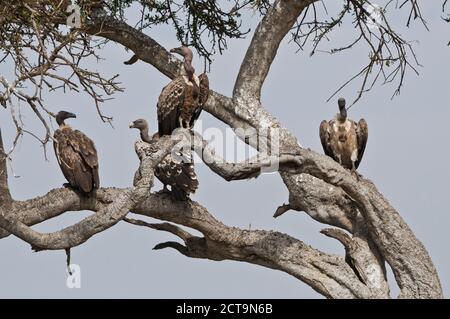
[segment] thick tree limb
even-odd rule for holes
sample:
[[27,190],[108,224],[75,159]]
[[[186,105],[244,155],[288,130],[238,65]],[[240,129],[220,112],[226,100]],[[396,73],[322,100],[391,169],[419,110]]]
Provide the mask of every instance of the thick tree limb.
[[238,103],[247,104],[260,103],[261,91],[262,86],[272,63],[277,53],[278,47],[285,36],[292,28],[298,17],[305,8],[317,0],[277,0],[273,4],[257,27],[240,69],[233,92],[233,97]]
[[353,236],[352,239],[356,244],[358,248],[356,253],[354,253],[353,258],[361,265],[362,265],[367,278],[367,285],[372,288],[376,288],[386,293],[386,296],[390,297],[390,289],[386,275],[386,270],[385,259],[372,239],[369,232],[365,221],[362,215],[358,212],[354,224]]
[[157,230],[164,231],[171,233],[179,237],[185,241],[186,241],[194,236],[190,234],[190,233],[175,225],[170,223],[149,223],[142,220],[139,220],[125,217],[123,220],[128,223],[133,224],[138,226],[142,226]]
[[[122,21],[107,16],[101,17],[94,17],[82,30],[89,34],[105,38],[121,44],[125,47],[132,50],[139,59],[152,65],[162,73],[170,78],[174,77],[179,73],[181,62],[177,59],[152,38],[139,31]],[[136,59],[134,56],[132,59]]]
[[4,150],[2,135],[1,130],[0,128],[0,206],[4,205],[12,200],[8,184],[7,160],[7,156],[5,151]]
[[386,280],[386,275],[383,263],[380,263],[374,256],[371,250],[367,247],[367,243],[359,237],[354,238],[350,237],[347,233],[339,229],[334,228],[332,229],[325,229],[320,232],[329,237],[334,238],[341,242],[345,248],[346,256],[346,261],[354,270],[360,280],[365,284],[373,289],[377,289],[381,292],[384,292],[386,298],[389,298],[389,287]]
[[94,235],[111,227],[121,220],[128,212],[133,203],[131,198],[136,195],[136,191],[131,189],[127,189],[118,196],[115,201],[107,207],[75,224],[65,228],[63,230],[51,233],[41,233],[33,229],[21,222],[4,214],[4,211],[0,216],[0,227],[29,243],[35,251],[46,250],[53,250],[66,249],[77,246],[85,242]]
[[200,136],[196,132],[194,136],[186,136],[187,139],[191,138],[192,145],[197,153],[202,159],[205,164],[214,172],[223,178],[228,181],[255,178],[265,171],[263,169],[272,169],[272,172],[281,169],[288,169],[292,167],[298,167],[300,164],[297,157],[291,154],[281,154],[280,156],[258,155],[253,158],[244,161],[240,163],[232,163],[228,162],[223,158],[215,154],[215,150]]
[[307,212],[309,216],[321,223],[323,223],[342,228],[352,233],[354,229],[354,223],[357,212],[357,207],[353,200],[340,188],[329,184],[320,179],[305,173],[297,174],[291,174],[283,171],[281,174],[286,184],[289,194],[289,209]]

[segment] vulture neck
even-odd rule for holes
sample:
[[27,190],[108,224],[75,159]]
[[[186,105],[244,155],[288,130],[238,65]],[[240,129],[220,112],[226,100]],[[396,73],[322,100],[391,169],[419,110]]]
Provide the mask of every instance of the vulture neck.
[[56,120],[57,123],[60,128],[66,125],[64,121],[64,119],[61,119],[57,117]]
[[58,124],[60,129],[66,128],[70,128],[70,126],[65,123],[64,120],[59,123],[56,124]]
[[190,81],[193,81],[193,76],[195,72],[195,70],[192,65],[192,54],[186,54],[184,58],[183,68],[187,76]]
[[147,143],[151,143],[151,139],[152,140],[148,133],[148,127],[147,127],[140,129],[140,134],[142,141],[146,142]]
[[346,121],[347,117],[347,111],[345,107],[341,108],[340,109],[340,113],[339,111],[338,117],[339,121],[344,122]]

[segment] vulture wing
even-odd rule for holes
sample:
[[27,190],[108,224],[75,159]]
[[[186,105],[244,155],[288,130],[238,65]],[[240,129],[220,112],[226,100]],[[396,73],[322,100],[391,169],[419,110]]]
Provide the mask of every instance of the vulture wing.
[[191,120],[190,125],[191,129],[194,126],[195,122],[199,117],[202,111],[203,107],[203,106],[207,101],[209,97],[209,79],[206,73],[203,73],[198,76],[199,82],[199,97],[198,106],[194,112],[192,117]]
[[199,85],[200,89],[199,104],[203,106],[207,101],[209,97],[209,79],[206,73],[203,73],[199,75]]
[[76,155],[68,146],[68,137],[65,130],[57,129],[54,134],[54,146],[55,154],[62,172],[64,176],[71,186],[76,187],[78,186],[75,180],[73,169],[75,160],[77,160]]
[[75,130],[73,134],[77,137],[74,139],[80,142],[78,144],[80,148],[79,152],[84,162],[83,168],[91,171],[92,177],[93,186],[95,189],[99,188],[100,184],[98,170],[99,165],[98,162],[98,157],[96,148],[93,141],[83,133],[81,131]]
[[164,87],[159,97],[157,106],[158,126],[159,136],[170,135],[173,131],[175,129],[179,127],[179,120],[180,113],[184,103],[186,84],[183,77],[178,77]]
[[155,176],[165,185],[170,185],[173,193],[176,199],[181,200],[186,200],[190,193],[195,193],[196,189],[197,189],[199,184],[195,172],[193,163],[178,163],[173,160],[170,154],[160,162],[156,168],[155,172]]
[[88,193],[100,186],[98,171],[98,163],[97,152],[93,142],[85,135],[79,131],[74,131],[69,128],[55,130],[55,138],[56,142],[54,145],[57,158],[64,175],[69,182],[73,187],[77,188],[86,193]]
[[358,146],[358,158],[356,162],[355,161],[355,166],[357,169],[362,159],[364,153],[368,138],[368,127],[367,123],[364,119],[360,119],[356,127],[357,140]]
[[320,131],[319,129],[321,143],[323,147],[324,153],[328,156],[334,159],[335,159],[334,155],[330,146],[330,125],[327,121],[323,120],[320,125]]

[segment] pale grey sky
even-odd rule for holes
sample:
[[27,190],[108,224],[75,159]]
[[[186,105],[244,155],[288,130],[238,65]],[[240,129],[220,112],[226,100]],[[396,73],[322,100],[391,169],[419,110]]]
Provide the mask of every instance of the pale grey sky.
[[[391,100],[393,86],[377,86],[349,111],[350,118],[364,117],[369,125],[370,136],[360,172],[374,181],[426,246],[439,272],[445,295],[450,294],[450,254],[448,250],[450,217],[450,196],[448,182],[450,178],[448,140],[449,94],[448,76],[450,71],[448,26],[442,21],[439,1],[421,1],[422,11],[432,32],[428,32],[419,24],[405,28],[407,11],[394,12],[393,23],[406,38],[419,41],[414,45],[421,63],[419,77],[410,72],[400,95]],[[0,241],[0,297],[86,298],[97,297],[171,298],[316,298],[321,297],[305,284],[284,273],[249,264],[230,261],[218,262],[188,258],[173,250],[153,251],[151,247],[160,242],[174,239],[172,235],[121,223],[92,238],[86,243],[72,250],[72,262],[81,266],[81,289],[66,288],[65,253],[60,251],[32,253],[29,245],[11,236]],[[115,129],[101,123],[90,100],[85,95],[54,93],[46,96],[46,105],[53,111],[63,109],[75,112],[79,117],[70,123],[94,139],[99,153],[101,184],[105,186],[129,187],[138,163],[133,147],[138,132],[128,129],[128,123],[139,117],[147,118],[152,128],[156,127],[156,102],[161,89],[169,81],[150,65],[140,62],[128,67],[122,64],[131,55],[118,45],[109,45],[102,51],[106,60],[88,65],[110,75],[118,73],[125,91],[103,105],[104,112],[113,116]],[[339,55],[317,54],[309,58],[308,51],[296,53],[297,47],[284,40],[263,89],[263,101],[266,108],[297,136],[303,146],[321,151],[317,128],[321,120],[331,118],[337,111],[336,99],[329,103],[325,102],[329,95],[360,68],[367,57],[367,48],[360,47]],[[264,175],[252,181],[225,182],[202,164],[196,166],[201,186],[193,198],[208,208],[213,215],[226,224],[244,228],[274,229],[289,234],[325,251],[343,254],[342,245],[318,233],[325,226],[315,222],[304,213],[290,212],[275,220],[272,216],[277,206],[287,201],[287,191],[278,174]],[[25,199],[41,195],[65,182],[50,146],[48,162],[44,160],[42,149],[30,136],[25,136],[13,157],[12,167],[17,178],[10,177],[11,190],[15,199]],[[215,56],[210,75],[211,88],[229,96],[251,35],[245,39],[230,41],[228,52]],[[54,231],[78,221],[90,213],[71,212],[35,227],[38,231]],[[168,49],[178,45],[173,32],[163,27],[148,31],[150,35]],[[0,109],[0,123],[7,148],[11,145],[14,129],[9,118],[9,110]],[[348,23],[332,36],[332,41],[339,47],[354,31]],[[42,129],[26,107],[21,108],[27,127],[42,133]],[[226,127],[220,122],[205,112],[201,115],[203,127]],[[351,86],[340,94],[349,100],[355,94],[356,86]],[[325,1],[331,13],[341,6]],[[254,28],[257,16],[248,14],[249,24]],[[197,70],[201,71],[203,63],[196,57]]]

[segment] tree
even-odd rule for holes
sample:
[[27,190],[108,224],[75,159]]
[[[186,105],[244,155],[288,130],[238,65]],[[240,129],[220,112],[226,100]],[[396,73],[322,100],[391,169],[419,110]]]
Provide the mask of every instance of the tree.
[[[45,146],[51,139],[50,119],[56,115],[43,104],[42,95],[57,89],[83,91],[92,98],[101,120],[108,122],[113,120],[101,112],[101,104],[121,88],[115,77],[109,79],[94,71],[81,67],[87,58],[100,58],[105,39],[133,51],[134,56],[125,63],[132,64],[138,59],[148,63],[171,79],[179,73],[181,62],[143,31],[154,25],[168,23],[174,27],[180,42],[192,46],[209,64],[214,53],[226,49],[226,39],[243,37],[248,31],[242,30],[240,13],[250,6],[260,13],[262,18],[253,34],[251,43],[243,60],[231,98],[212,91],[205,110],[232,127],[240,138],[262,154],[259,158],[239,163],[228,163],[218,157],[200,136],[195,136],[196,150],[213,172],[229,181],[259,176],[264,167],[274,162],[289,192],[289,203],[280,206],[275,213],[276,217],[290,210],[303,210],[316,221],[334,227],[324,229],[322,233],[341,242],[347,252],[345,257],[324,253],[293,237],[273,231],[245,230],[225,225],[198,203],[173,201],[169,196],[147,191],[153,184],[153,169],[177,141],[163,137],[154,145],[136,142],[136,152],[141,162],[132,188],[100,188],[95,197],[87,199],[71,189],[57,188],[42,196],[24,201],[13,200],[9,192],[6,162],[11,153],[4,150],[0,135],[0,237],[15,235],[30,244],[34,250],[66,250],[70,259],[70,249],[82,244],[95,234],[106,230],[121,221],[172,233],[185,243],[167,242],[157,245],[154,249],[173,248],[191,258],[244,261],[285,272],[304,282],[327,298],[389,298],[390,294],[386,275],[385,262],[392,268],[402,298],[442,298],[442,290],[436,270],[425,248],[399,214],[368,179],[359,179],[328,157],[300,146],[296,138],[275,118],[264,109],[260,99],[262,87],[281,41],[290,33],[294,40],[302,49],[310,39],[315,53],[323,41],[350,16],[357,32],[354,42],[334,48],[330,53],[344,51],[359,43],[365,43],[369,50],[369,61],[352,80],[361,78],[361,87],[355,96],[354,103],[377,82],[396,82],[398,94],[406,72],[413,71],[418,64],[411,44],[392,29],[386,14],[395,9],[391,1],[380,9],[367,1],[353,0],[343,1],[343,10],[335,17],[321,20],[317,14],[319,3],[313,0],[235,1],[231,4],[206,0],[196,1],[83,1],[78,1],[81,15],[77,26],[76,8],[66,11],[69,1],[17,1],[3,4],[0,16],[0,44],[4,57],[0,61],[13,60],[16,79],[9,81],[0,73],[0,82],[4,88],[0,94],[0,103],[11,110],[11,118],[17,129],[14,147],[22,134],[31,134]],[[29,227],[67,212],[76,210],[89,210],[96,213],[75,224],[54,233],[40,233]],[[24,127],[14,111],[17,100],[26,102],[45,127],[46,134],[42,139]],[[269,128],[277,130],[279,137],[279,154],[265,154],[258,141],[242,133],[254,130],[262,137]],[[408,24],[416,19],[425,25],[417,1],[407,0],[397,7],[409,10]],[[123,21],[126,11],[137,7],[142,11],[141,22],[135,28]],[[163,223],[149,223],[127,217],[129,212],[160,219]],[[177,225],[185,226],[202,232],[202,237],[192,235]]]

